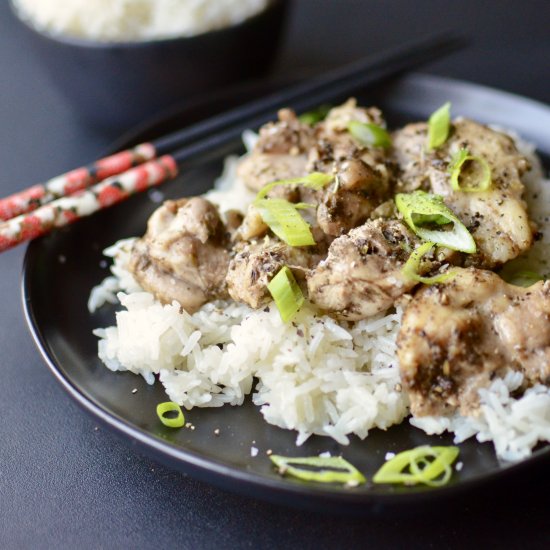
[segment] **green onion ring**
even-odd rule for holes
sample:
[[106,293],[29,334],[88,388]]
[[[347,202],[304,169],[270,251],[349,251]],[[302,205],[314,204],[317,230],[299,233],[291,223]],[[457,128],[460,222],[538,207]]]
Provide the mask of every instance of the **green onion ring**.
[[[411,485],[421,483],[431,486],[440,486],[445,484],[449,481],[452,474],[451,466],[458,456],[459,448],[454,446],[444,447],[421,446],[398,454],[393,458],[382,465],[373,478],[373,483],[401,483]],[[409,473],[403,471],[409,467]],[[428,461],[428,458],[433,458],[433,461]]]
[[[459,451],[457,447],[423,447],[415,449],[411,458],[410,470],[413,475],[418,477],[424,484],[435,487],[445,485],[449,481],[452,474],[451,465],[458,455]],[[426,460],[428,456],[434,457],[433,461]]]
[[[481,157],[470,155],[467,149],[462,148],[454,155],[449,166],[449,171],[451,174],[450,180],[452,189],[455,191],[472,192],[480,192],[487,191],[491,186],[491,169],[486,160]],[[459,181],[463,167],[466,162],[476,162],[481,166],[482,172],[480,180],[474,185],[469,185],[461,186]]]
[[[445,205],[441,196],[427,193],[423,191],[416,191],[412,193],[395,195],[396,206],[407,224],[418,236],[427,241],[455,250],[470,253],[476,253],[476,244],[470,232],[454,213]],[[426,228],[425,224],[443,225],[452,224],[453,228],[449,231]]]
[[[180,407],[177,403],[170,401],[167,402],[159,403],[156,408],[157,415],[162,423],[166,426],[172,428],[180,428],[185,424],[185,419],[182,411]],[[176,412],[177,416],[173,418],[166,417],[165,414],[169,412]]]
[[[302,457],[298,458],[275,455],[271,455],[271,460],[278,468],[281,475],[289,475],[298,479],[326,483],[341,483],[351,485],[358,485],[366,481],[365,477],[351,464],[342,457]],[[300,466],[306,466],[309,468],[300,468]]]
[[435,246],[435,243],[429,242],[425,242],[413,251],[407,260],[401,271],[403,275],[412,280],[429,285],[433,284],[442,283],[454,277],[456,273],[452,270],[430,277],[424,277],[419,274],[419,269],[422,258]]

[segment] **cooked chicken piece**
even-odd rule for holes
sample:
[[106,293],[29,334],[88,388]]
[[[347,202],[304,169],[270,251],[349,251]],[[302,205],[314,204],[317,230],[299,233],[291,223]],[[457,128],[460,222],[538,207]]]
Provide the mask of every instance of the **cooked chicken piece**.
[[263,220],[258,209],[252,203],[248,208],[246,215],[243,220],[242,223],[235,234],[235,240],[249,240],[263,237],[268,232],[269,228]]
[[225,279],[229,263],[229,254],[226,249],[227,233],[215,207],[204,199],[196,197],[189,199],[184,198],[177,201],[167,201],[155,211],[149,220],[146,234],[134,244],[129,265],[129,269],[142,287],[153,294],[163,303],[169,303],[176,299],[187,312],[193,312],[207,301],[226,296]]
[[385,123],[379,110],[375,108],[367,108],[357,107],[356,99],[351,99],[342,105],[330,110],[325,120],[317,125],[315,129],[316,139],[309,150],[307,172],[318,171],[329,173],[333,171],[334,163],[348,159],[357,158],[362,160],[376,170],[386,179],[390,177],[386,161],[386,154],[383,149],[366,147],[359,143],[348,131],[348,124],[352,121],[375,124],[379,126],[385,127]]
[[236,253],[229,266],[226,280],[229,293],[234,300],[243,302],[254,308],[259,308],[271,300],[267,286],[270,281],[284,265],[291,268],[298,281],[303,280],[305,270],[317,264],[323,257],[322,247],[292,247],[274,238],[266,237],[262,242],[240,243],[234,248]]
[[[307,163],[307,158],[303,155],[275,154],[253,153],[243,159],[238,168],[238,175],[249,189],[257,192],[266,185],[274,181],[297,178],[302,177],[308,174],[306,167]],[[286,199],[289,188],[285,186],[283,187],[275,187],[269,196],[280,196]]]
[[[306,175],[307,154],[314,141],[314,131],[310,126],[300,122],[293,111],[284,109],[278,112],[279,118],[278,122],[265,124],[260,131],[259,138],[252,153],[243,160],[238,169],[238,175],[251,190],[258,191],[268,183],[283,179],[290,179]],[[273,191],[279,196],[282,192],[286,199],[287,188],[281,188]]]
[[302,192],[302,201],[319,203],[318,218],[319,225],[328,236],[339,236],[364,222],[375,208],[389,198],[391,185],[392,171],[388,165],[386,152],[380,148],[366,147],[357,141],[348,130],[349,122],[355,121],[386,126],[380,111],[374,108],[368,109],[357,107],[355,99],[351,99],[342,105],[330,110],[325,120],[316,126],[316,141],[309,154],[307,170],[334,173],[337,178],[336,185],[328,187],[313,201]]
[[416,416],[449,414],[458,408],[461,414],[475,413],[478,403],[478,388],[488,386],[493,377],[510,367],[523,373],[527,383],[550,383],[550,281],[539,282],[527,288],[509,285],[492,272],[473,268],[465,269],[458,268],[455,277],[445,284],[425,287],[418,291],[406,309],[398,339],[398,355],[403,383],[411,399],[411,411]]
[[331,133],[335,133],[347,131],[348,124],[352,121],[356,121],[364,123],[371,123],[385,127],[385,122],[383,118],[382,113],[379,109],[374,107],[368,108],[358,107],[357,102],[355,98],[349,98],[346,102],[339,106],[330,109],[324,121],[324,129]]
[[278,113],[278,121],[265,124],[260,130],[259,134],[259,138],[255,146],[255,150],[262,153],[273,154],[290,154],[295,155],[305,153],[312,146],[314,138],[314,132],[311,126],[302,123],[291,109],[281,109]]
[[389,308],[405,293],[412,289],[416,284],[401,273],[401,269],[418,241],[416,237],[402,222],[395,220],[376,220],[368,222],[333,241],[329,248],[328,257],[308,273],[307,280],[309,299],[323,309],[345,320],[358,320],[370,317]]
[[[420,188],[442,196],[445,202],[457,215],[470,230],[478,246],[478,254],[466,257],[466,265],[490,268],[499,266],[529,249],[533,242],[534,229],[530,222],[522,196],[524,188],[521,178],[529,167],[526,159],[520,154],[509,136],[467,119],[456,119],[452,126],[452,132],[445,144],[438,149],[430,152],[426,150],[427,136],[427,125],[423,123],[410,124],[393,134],[394,157],[401,170],[401,191],[410,191]],[[488,191],[480,192],[452,191],[450,180],[449,165],[453,156],[462,148],[467,149],[470,154],[484,158],[491,168],[492,185]]]
[[350,159],[339,164],[335,183],[327,187],[321,194],[321,200],[317,210],[317,221],[320,227],[328,236],[339,236],[363,223],[375,208],[388,198],[390,191],[388,181],[378,172],[360,159]]
[[358,143],[348,131],[342,133],[329,135],[319,132],[319,138],[310,150],[306,167],[306,172],[310,173],[315,171],[320,172],[331,173],[335,171],[335,164],[350,159],[360,159],[370,166],[382,175],[384,179],[388,180],[393,177],[393,169],[392,165],[388,163],[388,159],[384,150],[380,148],[367,148]]

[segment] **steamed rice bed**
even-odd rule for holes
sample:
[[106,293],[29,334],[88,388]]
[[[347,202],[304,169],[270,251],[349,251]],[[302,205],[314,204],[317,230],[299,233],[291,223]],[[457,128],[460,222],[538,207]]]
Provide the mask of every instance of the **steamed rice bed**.
[[[262,310],[254,310],[245,305],[229,301],[208,303],[192,316],[181,310],[179,304],[160,305],[151,294],[142,291],[125,267],[133,239],[127,239],[106,250],[106,255],[114,258],[113,274],[91,292],[89,307],[92,312],[104,302],[119,303],[125,308],[116,314],[117,325],[93,332],[99,337],[99,358],[113,371],[127,370],[141,375],[152,385],[156,373],[170,399],[187,408],[242,404],[249,393],[268,423],[297,431],[297,444],[301,444],[312,434],[329,436],[342,444],[347,444],[352,433],[364,439],[372,428],[385,429],[402,421],[408,414],[408,400],[401,387],[395,346],[401,317],[400,309],[355,323],[339,323],[306,304],[292,323],[284,325],[274,304]],[[519,460],[529,455],[538,441],[550,441],[550,388],[540,385],[530,388],[520,399],[511,396],[524,380],[520,373],[510,371],[506,378],[495,380],[489,388],[481,390],[478,417],[424,417],[411,419],[411,424],[429,433],[453,432],[457,443],[475,435],[479,441],[493,441],[498,456],[507,460]],[[527,258],[515,260],[519,265],[526,264],[545,275],[549,273],[547,249],[550,244],[550,182],[544,180],[532,148],[518,140],[518,145],[535,166],[525,179],[527,200],[532,217],[538,224],[543,237],[530,250]],[[215,189],[205,196],[223,211],[241,208],[255,197],[235,177],[236,158],[230,158]],[[249,146],[254,136],[247,134],[245,140]]]

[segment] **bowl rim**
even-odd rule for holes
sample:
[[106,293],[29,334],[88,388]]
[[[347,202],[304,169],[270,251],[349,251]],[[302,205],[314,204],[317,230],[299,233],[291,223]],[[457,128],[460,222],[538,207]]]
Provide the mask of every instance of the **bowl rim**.
[[220,36],[229,32],[233,32],[251,25],[256,21],[265,17],[280,6],[283,9],[289,0],[268,0],[265,8],[244,19],[238,23],[191,35],[179,35],[162,38],[142,40],[126,40],[122,41],[112,40],[96,40],[64,34],[56,34],[47,29],[38,27],[16,4],[16,0],[7,0],[13,15],[22,25],[30,31],[50,41],[58,44],[80,48],[103,49],[114,49],[141,48],[153,45],[171,44],[214,36]]

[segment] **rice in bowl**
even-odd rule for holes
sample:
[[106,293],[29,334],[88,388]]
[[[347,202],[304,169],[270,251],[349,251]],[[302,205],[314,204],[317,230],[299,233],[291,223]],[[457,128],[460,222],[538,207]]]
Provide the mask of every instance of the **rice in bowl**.
[[269,0],[69,0],[12,0],[20,15],[38,28],[55,34],[100,41],[129,41],[152,40],[194,35],[237,24],[265,9]]

